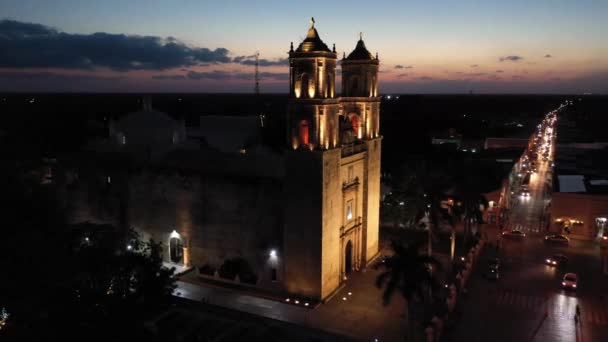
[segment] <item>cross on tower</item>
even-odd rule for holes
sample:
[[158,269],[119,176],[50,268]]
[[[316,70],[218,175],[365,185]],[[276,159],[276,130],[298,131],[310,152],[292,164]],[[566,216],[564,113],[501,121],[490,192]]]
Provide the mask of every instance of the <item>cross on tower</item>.
[[314,17],[311,17],[310,24],[311,22],[311,27],[314,27],[315,22]]

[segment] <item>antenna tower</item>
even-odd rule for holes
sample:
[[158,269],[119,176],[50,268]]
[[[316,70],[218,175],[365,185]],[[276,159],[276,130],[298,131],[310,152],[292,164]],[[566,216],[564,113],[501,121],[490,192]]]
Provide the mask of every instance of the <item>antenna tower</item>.
[[259,96],[260,91],[259,80],[260,82],[259,67],[259,52],[256,51],[255,58],[255,81],[254,92],[256,96]]

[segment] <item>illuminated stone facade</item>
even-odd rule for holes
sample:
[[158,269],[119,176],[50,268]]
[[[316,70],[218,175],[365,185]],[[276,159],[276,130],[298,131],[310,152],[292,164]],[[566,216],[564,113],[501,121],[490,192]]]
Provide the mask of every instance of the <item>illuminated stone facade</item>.
[[313,21],[305,39],[294,51],[293,44],[289,52],[290,67],[290,99],[287,116],[287,142],[292,148],[286,158],[286,186],[287,206],[284,231],[284,248],[285,286],[287,291],[322,300],[330,296],[347,279],[349,274],[366,266],[379,253],[378,240],[380,184],[380,155],[382,138],[379,134],[379,114],[380,100],[377,89],[379,60],[368,52],[361,38],[354,51],[341,60],[343,97],[335,97],[335,81],[337,58],[335,47],[331,51],[319,37]]
[[[91,153],[77,161],[70,181],[66,181],[65,200],[71,222],[76,223],[88,221],[135,228],[146,239],[151,238],[164,244],[164,260],[178,266],[192,266],[199,270],[212,270],[207,275],[216,281],[236,283],[295,298],[318,300],[326,299],[344,283],[350,273],[361,269],[378,255],[381,137],[379,133],[379,111],[380,99],[377,95],[378,58],[370,55],[361,39],[353,52],[341,60],[343,97],[337,97],[335,91],[337,54],[323,43],[313,25],[304,41],[290,52],[290,98],[286,116],[286,140],[277,142],[283,149],[269,149],[263,144],[244,148],[254,132],[259,132],[264,125],[258,118],[226,117],[201,119],[200,130],[186,132],[183,120],[177,120],[153,109],[149,101],[144,101],[144,109],[110,122],[108,139],[91,149]],[[217,272],[236,258],[250,269],[248,279],[222,276]],[[205,146],[192,142],[193,136],[206,140]]]

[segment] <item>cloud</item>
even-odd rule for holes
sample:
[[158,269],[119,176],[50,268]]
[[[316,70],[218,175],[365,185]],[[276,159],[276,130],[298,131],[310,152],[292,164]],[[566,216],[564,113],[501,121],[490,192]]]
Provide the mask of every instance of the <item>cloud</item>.
[[1,20],[0,25],[0,66],[8,68],[57,68],[91,70],[97,68],[109,68],[116,71],[143,70],[161,70],[178,67],[198,65],[202,63],[227,63],[231,61],[228,50],[224,48],[211,49],[199,47],[191,47],[173,37],[141,36],[103,33],[83,34],[69,34],[40,24],[26,23],[10,20]]
[[0,71],[0,80],[5,81],[53,81],[68,82],[91,81],[109,81],[122,79],[125,77],[119,76],[101,76],[95,75],[73,74],[64,74],[52,72],[28,72]]
[[496,70],[496,73],[504,73],[504,70]]
[[480,65],[476,64],[473,64],[469,66],[472,68],[476,68]]
[[[202,72],[190,71],[184,76],[190,80],[202,80],[206,79],[213,80],[228,80],[232,79],[241,80],[254,80],[254,73],[232,72],[220,70],[214,70],[209,72]],[[288,73],[283,73],[261,72],[259,77],[262,79],[286,80],[290,79]]]
[[422,77],[418,77],[415,79],[422,81],[429,81],[433,80],[433,78],[428,76],[420,76]]
[[410,75],[407,73],[401,73],[396,76],[399,78],[407,77]]
[[182,80],[186,78],[186,76],[184,75],[154,75],[153,74],[152,79],[159,80]]
[[515,55],[507,55],[509,56],[500,57],[499,60],[501,62],[505,61],[509,61],[516,62],[524,59],[523,57]]
[[[286,58],[282,58],[280,59],[274,60],[262,59],[258,59],[259,66],[286,66],[289,64],[289,60]],[[256,55],[252,55],[248,56],[239,56],[235,57],[232,61],[239,64],[246,65],[255,65],[256,61],[255,60]]]
[[411,69],[414,67],[410,65],[405,66],[403,65],[395,65],[395,69]]
[[550,54],[547,54],[543,57],[546,58],[551,58],[554,57]]

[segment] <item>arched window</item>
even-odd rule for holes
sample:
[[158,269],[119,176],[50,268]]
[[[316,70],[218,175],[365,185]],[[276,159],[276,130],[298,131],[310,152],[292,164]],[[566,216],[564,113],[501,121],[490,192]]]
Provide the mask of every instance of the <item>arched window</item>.
[[309,78],[307,74],[302,74],[301,79],[301,89],[304,95],[303,98],[309,97]]
[[309,143],[309,128],[308,121],[306,120],[301,120],[299,123],[299,141],[301,145],[308,145]]

